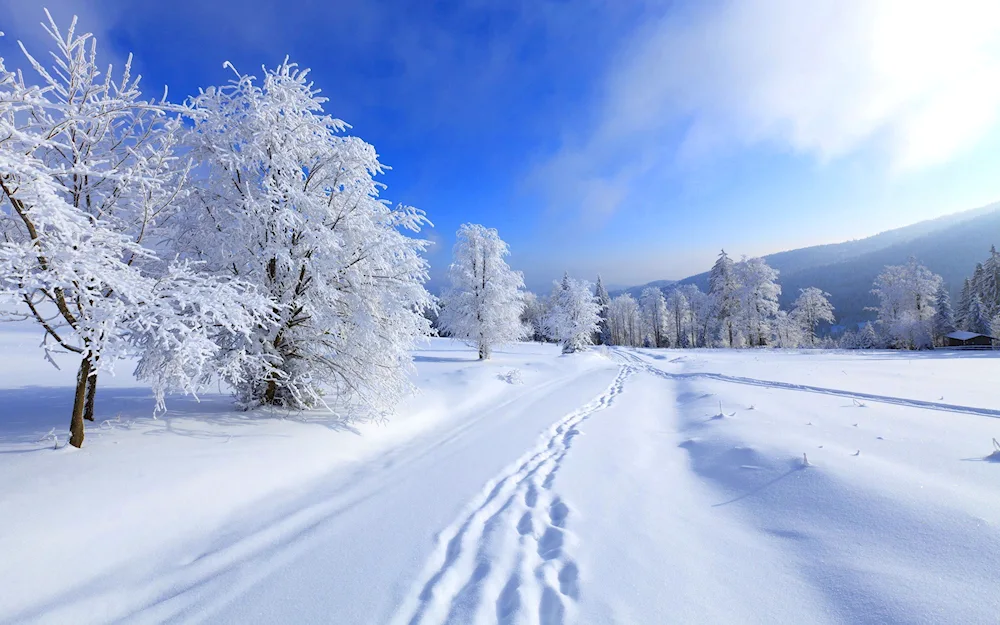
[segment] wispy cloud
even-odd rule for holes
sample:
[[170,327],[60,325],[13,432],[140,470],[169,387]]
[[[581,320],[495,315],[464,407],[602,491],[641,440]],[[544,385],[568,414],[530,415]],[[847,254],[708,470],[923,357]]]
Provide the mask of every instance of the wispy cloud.
[[953,160],[995,125],[1000,107],[1000,4],[993,0],[956,0],[946,3],[929,0],[731,0],[703,3],[650,16],[649,26],[637,35],[608,74],[593,123],[568,134],[560,150],[534,173],[553,190],[553,203],[577,206],[593,218],[609,215],[634,198],[641,181],[660,176],[679,159],[709,159],[720,152],[761,144],[829,161],[871,147],[883,154],[890,171],[913,171]]

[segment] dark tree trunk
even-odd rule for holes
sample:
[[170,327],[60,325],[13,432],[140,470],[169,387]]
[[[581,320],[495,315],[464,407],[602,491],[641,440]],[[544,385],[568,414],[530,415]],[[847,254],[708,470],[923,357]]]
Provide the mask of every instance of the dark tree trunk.
[[96,391],[98,380],[97,372],[89,376],[86,394],[86,400],[83,417],[86,420],[94,422],[94,408]]
[[87,395],[87,389],[90,377],[91,366],[90,357],[84,357],[79,368],[73,409],[71,418],[70,431],[71,435],[70,440],[71,445],[78,448],[82,447],[84,439],[84,414]]

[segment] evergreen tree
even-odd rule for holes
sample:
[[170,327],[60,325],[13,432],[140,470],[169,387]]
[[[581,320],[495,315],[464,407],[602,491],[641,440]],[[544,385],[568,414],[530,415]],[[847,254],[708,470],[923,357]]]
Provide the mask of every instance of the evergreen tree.
[[1000,313],[1000,253],[998,253],[994,244],[990,250],[990,256],[983,265],[983,270],[981,278],[981,283],[979,287],[979,294],[986,313],[991,320],[998,313]]
[[939,286],[936,295],[936,311],[934,316],[933,323],[935,341],[937,345],[943,345],[944,341],[943,337],[949,333],[955,331],[955,321],[948,291],[943,282]]
[[710,321],[717,327],[722,339],[727,346],[731,347],[735,345],[736,339],[736,323],[739,310],[738,287],[734,270],[734,263],[723,249],[709,274],[709,294],[712,306]]
[[566,274],[561,282],[556,284],[552,298],[552,307],[546,322],[549,336],[560,341],[564,355],[580,351],[593,344],[593,336],[597,331],[600,320],[600,307],[597,299],[594,295],[588,282],[574,280]]
[[963,286],[960,297],[957,310],[955,312],[955,323],[958,329],[964,330],[968,331],[968,323],[970,316],[970,310],[972,303],[972,299],[974,296],[971,279],[967,278],[963,281]]
[[969,308],[968,317],[966,324],[966,331],[982,334],[989,334],[990,330],[990,319],[986,314],[985,309],[978,294],[973,296],[971,304]]
[[881,342],[872,322],[866,322],[858,335],[856,344],[858,349],[875,349],[879,347]]
[[610,305],[611,299],[607,290],[602,281],[602,277],[598,275],[596,284],[595,293],[596,298],[600,307],[600,320],[597,335],[597,344],[604,345],[610,344],[611,339],[608,318],[608,310]]

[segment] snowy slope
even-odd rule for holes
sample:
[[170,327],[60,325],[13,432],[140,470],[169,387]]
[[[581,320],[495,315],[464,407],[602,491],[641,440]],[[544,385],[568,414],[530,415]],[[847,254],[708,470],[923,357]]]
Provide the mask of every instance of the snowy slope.
[[977,355],[709,350],[616,350],[561,357],[554,346],[523,344],[502,351],[484,365],[462,345],[439,339],[415,354],[420,389],[388,423],[351,425],[321,415],[236,414],[223,394],[169,401],[167,418],[151,420],[152,396],[120,373],[100,393],[98,420],[83,449],[53,449],[49,429],[63,430],[72,376],[41,363],[30,335],[0,334],[3,353],[0,421],[0,622],[444,623],[993,622],[1000,606],[1000,462],[991,462],[992,437],[1000,437],[1000,360],[992,352]]

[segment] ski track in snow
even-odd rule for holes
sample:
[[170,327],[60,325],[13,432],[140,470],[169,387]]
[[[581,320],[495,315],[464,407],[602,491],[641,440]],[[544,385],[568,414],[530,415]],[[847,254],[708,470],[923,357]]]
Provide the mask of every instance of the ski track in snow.
[[676,373],[666,372],[647,361],[639,355],[616,347],[613,352],[621,361],[640,368],[645,372],[664,378],[677,380],[692,379],[705,379],[774,389],[814,393],[916,408],[982,416],[993,418],[1000,418],[1000,410],[934,402],[820,387],[707,372]]
[[572,510],[554,490],[555,478],[583,422],[595,413],[610,406],[623,391],[625,382],[636,369],[625,363],[609,388],[598,397],[559,420],[543,434],[540,443],[488,483],[459,518],[439,534],[437,546],[417,584],[392,622],[401,625],[448,623],[493,623],[510,624],[524,622],[557,625],[565,623],[580,595],[580,570],[569,553],[574,537],[566,527]]

